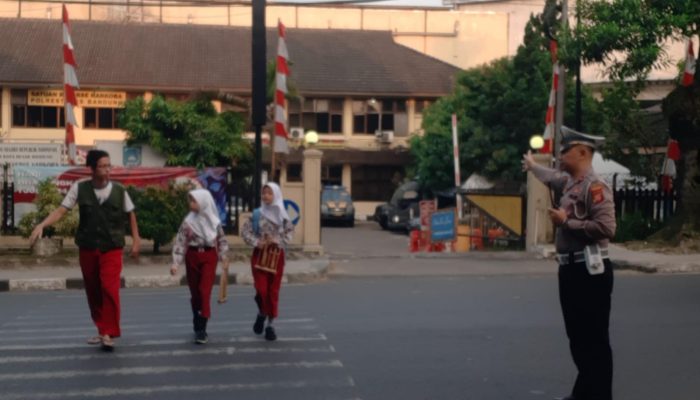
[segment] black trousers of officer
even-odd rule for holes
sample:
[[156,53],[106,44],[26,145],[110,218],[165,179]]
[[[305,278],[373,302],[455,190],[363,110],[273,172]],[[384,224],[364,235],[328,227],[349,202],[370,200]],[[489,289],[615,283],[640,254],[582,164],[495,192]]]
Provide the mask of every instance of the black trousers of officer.
[[596,275],[590,275],[584,262],[560,265],[558,274],[560,299],[567,335],[569,339],[571,354],[579,372],[571,395],[577,400],[612,400],[612,385],[613,367],[612,352],[609,339],[609,321],[613,283],[613,273],[610,261],[605,259],[605,273]]

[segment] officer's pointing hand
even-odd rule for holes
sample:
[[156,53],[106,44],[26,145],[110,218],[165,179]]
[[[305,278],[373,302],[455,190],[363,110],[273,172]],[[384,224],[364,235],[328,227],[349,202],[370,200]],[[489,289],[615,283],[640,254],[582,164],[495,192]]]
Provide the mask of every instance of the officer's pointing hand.
[[535,163],[535,161],[530,150],[528,150],[528,152],[523,155],[522,163],[522,167],[523,171],[529,171]]

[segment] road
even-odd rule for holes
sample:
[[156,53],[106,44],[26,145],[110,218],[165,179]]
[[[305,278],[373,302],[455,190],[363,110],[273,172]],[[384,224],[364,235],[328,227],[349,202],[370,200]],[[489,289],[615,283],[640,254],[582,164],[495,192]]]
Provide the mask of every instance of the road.
[[[203,346],[192,345],[187,289],[123,289],[123,337],[111,355],[82,343],[94,333],[82,291],[31,292],[0,293],[0,399],[232,399],[404,399],[543,400],[567,394],[574,377],[558,303],[555,270],[550,266],[534,272],[521,267],[541,261],[474,255],[478,263],[468,258],[445,260],[415,258],[389,251],[407,238],[375,230],[369,225],[359,229],[325,228],[324,240],[331,242],[335,236],[349,249],[354,243],[375,243],[370,250],[344,254],[341,247],[328,243],[328,250],[335,262],[345,260],[344,270],[323,283],[283,286],[277,342],[267,342],[251,333],[254,311],[251,286],[233,286],[230,303],[215,306],[210,327],[210,343]],[[615,362],[615,400],[697,400],[700,389],[700,350],[697,344],[700,333],[700,275],[651,275],[623,273],[616,276],[611,331]],[[360,269],[369,260],[386,260],[375,264],[377,274]],[[438,273],[417,273],[421,267]],[[484,266],[482,273],[471,269],[478,265]],[[435,261],[446,262],[434,268]]]

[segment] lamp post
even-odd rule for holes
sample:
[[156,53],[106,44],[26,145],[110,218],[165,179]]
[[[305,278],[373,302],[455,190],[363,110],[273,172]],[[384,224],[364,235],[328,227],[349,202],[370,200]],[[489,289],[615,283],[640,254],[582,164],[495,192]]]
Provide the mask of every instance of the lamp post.
[[304,136],[304,143],[305,147],[312,147],[318,143],[319,139],[318,133],[317,132],[313,130],[308,130]]
[[543,135],[535,134],[530,138],[529,143],[530,147],[534,150],[539,150],[543,148],[544,146],[544,140],[542,136]]

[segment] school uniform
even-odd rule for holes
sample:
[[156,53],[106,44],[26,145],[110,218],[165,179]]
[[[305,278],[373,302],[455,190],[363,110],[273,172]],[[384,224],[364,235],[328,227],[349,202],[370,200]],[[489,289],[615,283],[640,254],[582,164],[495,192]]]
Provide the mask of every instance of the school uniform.
[[[252,217],[243,225],[241,235],[246,243],[254,248],[251,258],[251,268],[256,292],[255,301],[258,307],[258,315],[253,331],[258,334],[262,333],[262,324],[267,317],[269,324],[265,331],[265,337],[269,340],[275,340],[276,336],[271,325],[273,319],[277,318],[279,311],[279,295],[284,271],[286,254],[285,250],[293,235],[294,226],[284,208],[281,191],[277,185],[269,182],[266,186],[272,188],[274,196],[272,204],[263,206],[255,210]],[[275,244],[271,249],[263,249],[259,247],[264,238]],[[264,263],[270,268],[261,268]],[[269,265],[271,260],[274,265]]]
[[211,315],[211,294],[216,274],[216,268],[218,261],[225,261],[229,247],[218,215],[218,211],[211,195],[206,189],[197,189],[188,193],[199,204],[199,212],[190,212],[181,225],[175,240],[172,252],[173,258],[173,265],[178,266],[184,263],[186,267],[186,275],[191,297],[190,302],[193,315],[193,329],[197,335],[196,340],[200,344],[206,342],[206,330],[207,322]]
[[125,241],[127,214],[134,210],[134,205],[123,185],[110,181],[104,188],[95,188],[91,180],[82,180],[73,184],[60,205],[69,210],[79,205],[79,225],[74,239],[79,249],[79,261],[91,316],[100,336],[108,335],[112,338],[121,337],[120,322],[120,302],[119,291],[121,282],[122,256]]

